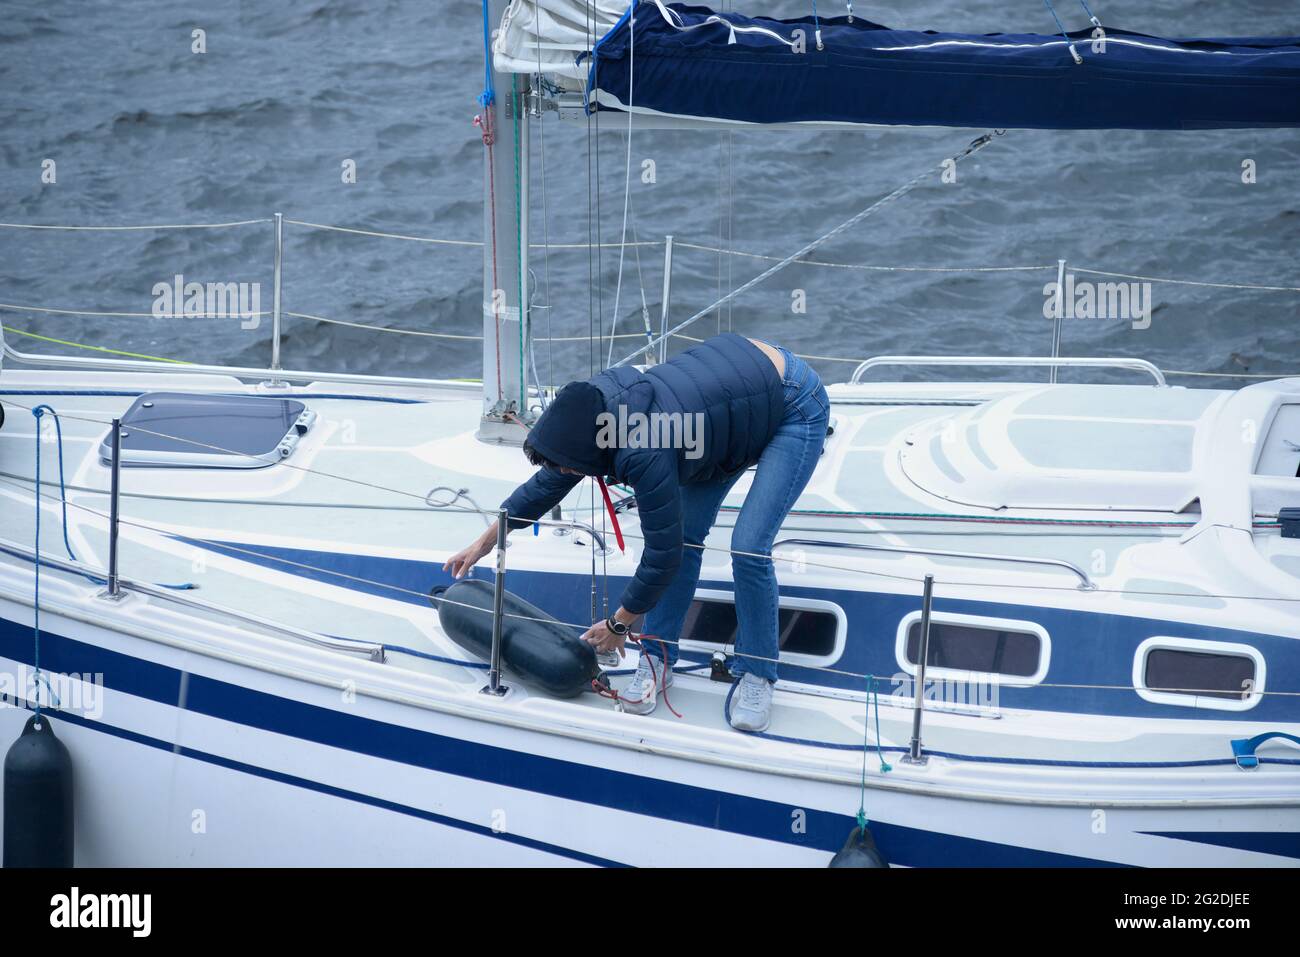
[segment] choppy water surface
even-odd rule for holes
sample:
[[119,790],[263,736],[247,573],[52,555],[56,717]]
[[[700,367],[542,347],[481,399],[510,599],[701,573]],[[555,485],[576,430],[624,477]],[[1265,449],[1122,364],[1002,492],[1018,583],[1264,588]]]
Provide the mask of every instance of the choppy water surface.
[[[0,221],[79,224],[193,223],[265,218],[278,209],[290,218],[459,240],[481,239],[481,141],[471,122],[483,78],[477,2],[77,2],[5,3],[0,25]],[[817,252],[817,258],[855,265],[996,266],[1071,263],[1114,272],[1300,287],[1300,132],[1011,132],[960,168],[957,185],[930,182]],[[636,237],[717,245],[721,234],[744,252],[784,255],[971,140],[964,131],[895,130],[839,133],[637,133],[631,146],[635,172],[646,157],[657,161],[654,185],[633,177],[630,204]],[[882,353],[1043,353],[1050,343],[1042,289],[1055,272],[887,272],[800,265],[747,294],[697,333],[730,325],[817,355],[858,356]],[[270,309],[272,227],[262,225],[226,230],[96,233],[0,231],[0,302],[74,309],[148,313],[155,283],[172,280],[262,282],[263,308]],[[322,232],[286,226],[284,306],[287,310],[385,327],[473,335],[481,326],[479,250]],[[1300,372],[1299,294],[1156,284],[1150,329],[1099,319],[1066,323],[1065,352],[1144,356],[1171,370]],[[534,134],[534,241],[542,237],[541,155],[546,161],[546,231],[552,243],[584,242],[594,216],[607,243],[621,234],[626,143],[618,118],[606,113],[599,127],[599,209],[588,209],[588,128],[547,119]],[[237,321],[34,315],[4,310],[9,328],[94,345],[183,359],[262,365],[269,357],[269,328],[241,329]],[[477,376],[482,369],[478,343],[413,337],[286,319],[286,366],[436,376]],[[1205,0],[1093,3],[1105,23],[1167,36],[1300,35],[1300,6],[1261,0],[1214,4]],[[534,261],[555,336],[587,336],[596,300],[610,328],[618,253],[602,253],[595,297],[586,251],[555,249]],[[1051,32],[1052,23],[1039,0],[857,3],[855,13],[895,27]],[[683,318],[763,268],[763,261],[679,249],[673,279],[673,315]],[[649,247],[624,260],[619,327],[638,327],[642,286],[657,322],[663,252]],[[587,343],[538,347],[543,376],[563,380],[589,368]],[[746,10],[789,16],[807,13],[807,3],[755,0]],[[67,352],[65,347],[10,335],[18,348]],[[1086,23],[1076,3],[1055,5],[1074,27]],[[190,52],[194,28],[206,30],[207,53]],[[827,378],[843,378],[851,366],[819,362]],[[40,182],[45,159],[56,161],[57,183]],[[341,163],[355,160],[357,183],[341,182]],[[1257,183],[1240,181],[1245,159],[1256,162]],[[796,288],[806,292],[806,313],[790,309]],[[1230,380],[1179,379],[1181,383],[1224,385]],[[821,14],[843,12],[840,5],[822,0]]]

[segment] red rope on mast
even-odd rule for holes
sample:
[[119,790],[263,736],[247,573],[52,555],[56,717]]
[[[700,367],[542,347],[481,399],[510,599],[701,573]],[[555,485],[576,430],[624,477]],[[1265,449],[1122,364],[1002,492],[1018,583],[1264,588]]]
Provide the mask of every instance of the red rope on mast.
[[496,365],[496,377],[499,400],[503,399],[500,336],[501,338],[501,318],[496,306],[497,294],[499,288],[497,253],[494,146],[495,134],[491,120],[493,104],[487,103],[483,114],[474,116],[474,125],[482,131],[482,140],[487,151],[489,190],[490,241],[492,268],[492,287],[490,293],[496,332],[494,338]]

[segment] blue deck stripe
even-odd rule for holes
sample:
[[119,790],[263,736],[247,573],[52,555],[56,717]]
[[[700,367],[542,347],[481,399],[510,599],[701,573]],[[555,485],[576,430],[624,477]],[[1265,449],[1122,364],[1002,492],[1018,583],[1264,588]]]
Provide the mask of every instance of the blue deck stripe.
[[[1300,674],[1300,642],[1292,638],[1205,625],[1177,624],[1114,613],[1032,607],[993,602],[947,599],[935,603],[940,610],[1005,618],[1031,618],[1059,637],[1106,635],[1112,655],[1103,661],[1058,641],[1051,668],[1052,687],[1000,688],[1001,705],[1015,709],[1204,721],[1206,710],[1147,702],[1133,692],[1109,690],[1131,682],[1131,661],[1140,640],[1176,627],[1180,636],[1249,643],[1266,655],[1273,676]],[[438,563],[380,555],[323,551],[176,537],[180,541],[246,562],[336,587],[423,607],[429,589],[453,582]],[[831,601],[843,608],[851,621],[899,620],[910,607],[908,598],[877,593],[794,586],[782,589],[792,595]],[[586,579],[579,575],[518,569],[511,573],[514,594],[550,611],[572,606],[572,601],[590,589]],[[891,633],[888,642],[850,643],[836,668],[886,675],[899,669]],[[1294,723],[1300,714],[1290,700],[1273,694],[1247,711],[1214,711],[1210,716],[1221,721]],[[815,670],[804,677],[796,664],[782,663],[781,673],[822,685],[861,691],[862,680]],[[729,583],[701,582],[702,587],[730,588]],[[610,577],[611,588],[617,590],[626,579]],[[488,570],[475,570],[475,576],[491,580]],[[1289,685],[1270,691],[1292,690]]]

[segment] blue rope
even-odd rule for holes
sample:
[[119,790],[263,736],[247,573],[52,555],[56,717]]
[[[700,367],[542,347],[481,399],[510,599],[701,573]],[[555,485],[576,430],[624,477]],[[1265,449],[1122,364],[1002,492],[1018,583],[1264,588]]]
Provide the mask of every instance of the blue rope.
[[477,101],[485,108],[491,105],[495,100],[495,95],[491,56],[488,0],[483,0],[482,7],[485,79],[485,86]]
[[[34,547],[36,558],[34,569],[34,624],[33,628],[35,683],[34,695],[35,699],[34,708],[36,725],[40,726],[41,712],[40,619],[40,568],[41,494],[41,446],[42,442],[40,421],[45,410],[54,411],[47,406],[37,406],[31,411],[36,420],[35,483],[35,524]],[[58,420],[56,414],[55,420],[57,426]]]
[[1081,5],[1089,19],[1094,25],[1100,27],[1101,25],[1100,21],[1092,12],[1086,0],[1080,0]]
[[1070,53],[1076,64],[1081,64],[1083,61],[1074,43],[1070,38],[1065,26],[1057,14],[1050,0],[1043,0],[1044,3],[1058,27],[1060,33],[1067,43]]
[[1068,40],[1068,31],[1052,6],[1050,0],[1043,0],[1046,7],[1055,21],[1059,31],[1064,38]]
[[[35,546],[38,559],[40,554],[39,539],[40,527],[41,465],[41,420],[44,414],[49,413],[55,422],[56,430],[63,540],[69,559],[74,562],[79,561],[70,544],[65,473],[63,440],[60,417],[52,407],[42,403],[31,410],[37,424],[36,433],[36,536]],[[157,583],[159,587],[175,590],[195,590],[197,586],[189,582],[176,584]],[[106,585],[106,579],[82,572],[84,578],[95,584]],[[39,569],[41,564],[38,560],[36,578],[37,599],[39,596]],[[39,615],[39,601],[37,601],[37,615]],[[40,671],[38,666],[37,676],[39,682]],[[37,628],[37,640],[39,640],[39,628]]]
[[[43,415],[48,412],[53,418],[56,429],[59,472],[60,497],[62,513],[63,539],[68,556],[73,561],[77,560],[69,541],[67,513],[63,444],[60,416],[50,405],[42,404],[31,409],[37,423],[37,448],[36,452],[37,470],[37,500],[39,505],[40,481],[40,467],[41,421]],[[38,531],[39,529],[39,506],[38,508]]]

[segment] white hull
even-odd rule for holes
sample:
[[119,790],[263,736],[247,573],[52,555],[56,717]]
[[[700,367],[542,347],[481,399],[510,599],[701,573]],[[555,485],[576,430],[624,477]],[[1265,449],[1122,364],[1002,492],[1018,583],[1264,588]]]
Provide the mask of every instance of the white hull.
[[[79,866],[237,865],[532,866],[605,865],[672,866],[824,866],[852,824],[860,789],[851,781],[826,781],[833,773],[774,774],[664,753],[626,735],[592,741],[577,727],[571,735],[526,731],[527,700],[501,723],[463,715],[435,700],[405,703],[361,694],[351,700],[322,673],[313,682],[47,617],[46,627],[133,657],[155,693],[176,675],[184,706],[113,689],[109,672],[96,717],[74,714],[53,723],[71,753],[76,775],[76,861]],[[1104,802],[954,799],[925,793],[927,781],[945,776],[942,758],[922,772],[893,771],[902,787],[881,787],[874,752],[869,761],[867,807],[880,842],[900,864],[996,865],[1289,866],[1294,859],[1208,843],[1213,833],[1295,833],[1298,815],[1294,806],[1186,806],[1158,798],[1157,806],[1105,807]],[[0,740],[16,738],[27,712],[0,709]],[[5,673],[19,673],[24,663],[0,658]],[[619,715],[628,730],[650,720]],[[1173,832],[1197,834],[1197,841],[1160,836]]]

